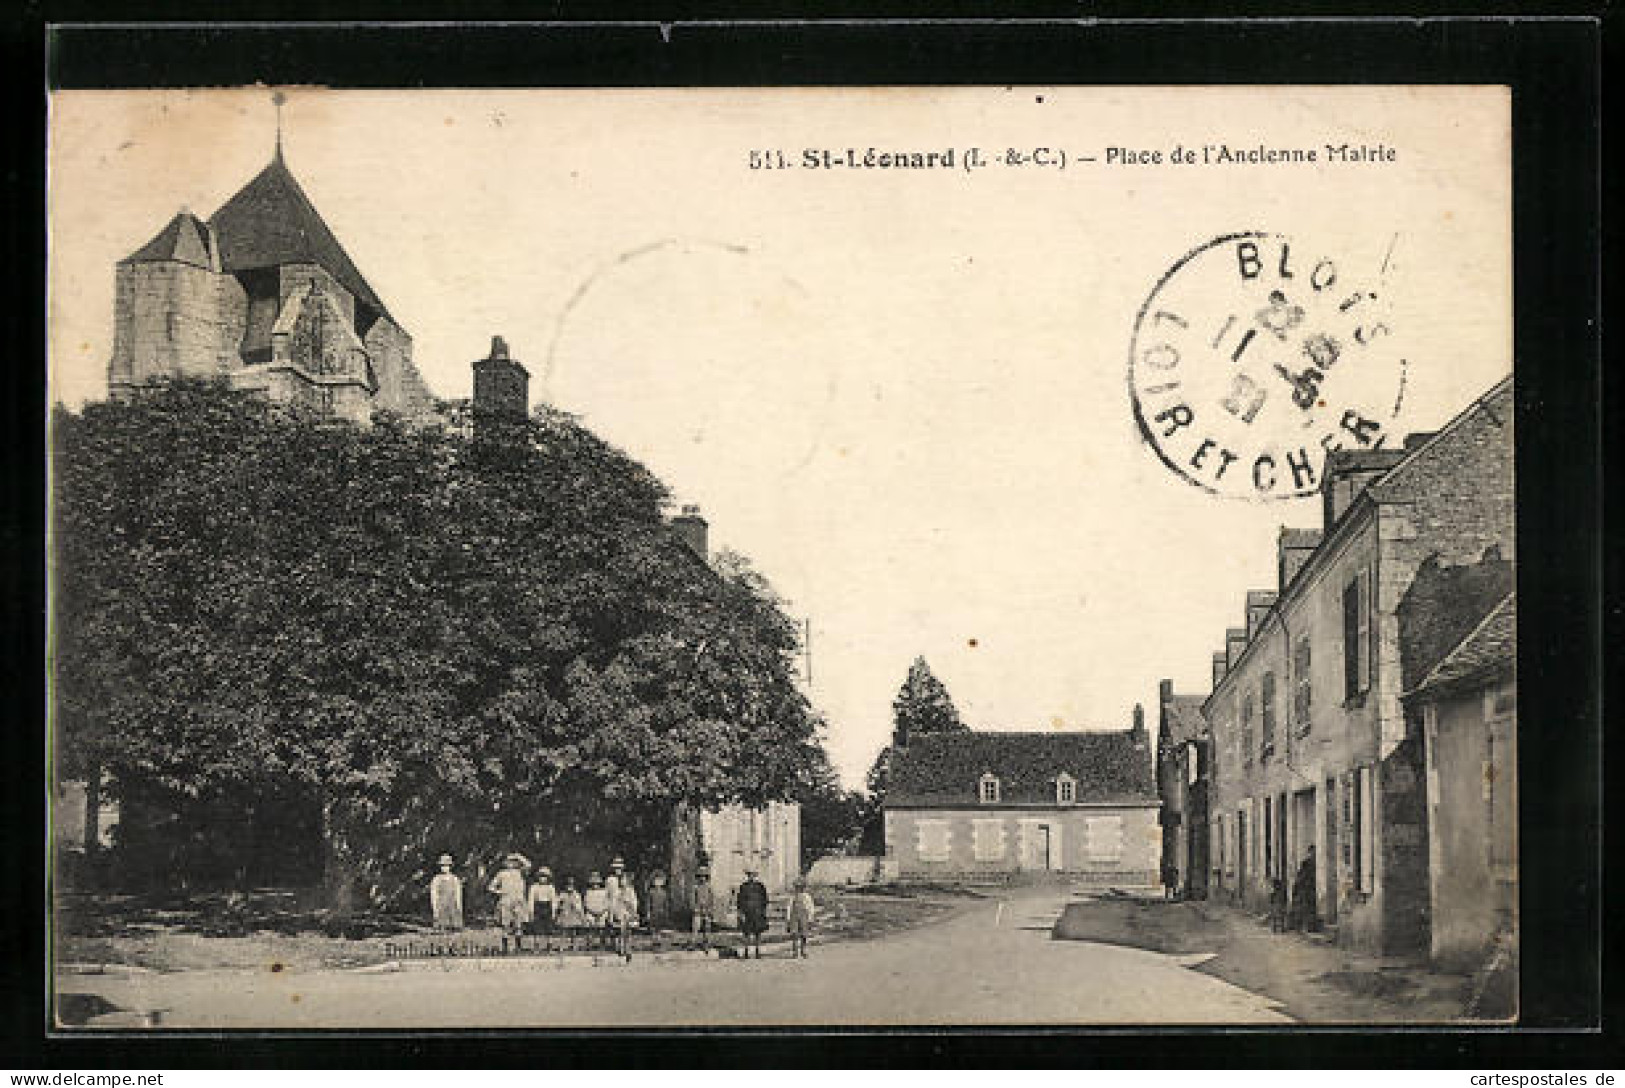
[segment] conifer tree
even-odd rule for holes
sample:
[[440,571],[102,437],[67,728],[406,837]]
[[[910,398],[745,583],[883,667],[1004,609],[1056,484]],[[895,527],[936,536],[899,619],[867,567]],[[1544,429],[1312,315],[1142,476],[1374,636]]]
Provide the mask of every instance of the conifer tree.
[[868,791],[863,843],[866,852],[878,852],[883,849],[882,810],[890,779],[891,767],[897,748],[906,746],[911,739],[923,735],[962,732],[968,732],[947,689],[931,670],[924,657],[920,656],[911,664],[906,678],[893,702],[893,743],[882,749],[867,775],[866,786]]

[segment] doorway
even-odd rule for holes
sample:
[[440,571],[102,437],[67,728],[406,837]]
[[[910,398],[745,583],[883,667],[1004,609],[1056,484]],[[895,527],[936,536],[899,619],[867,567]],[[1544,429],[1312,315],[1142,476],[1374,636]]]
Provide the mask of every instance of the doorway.
[[[1321,885],[1317,898],[1322,920],[1328,924],[1336,923],[1338,911],[1338,875],[1340,866],[1338,827],[1339,819],[1337,780],[1330,777],[1325,780],[1324,801],[1324,847],[1316,876]],[[1347,796],[1343,800],[1347,808]]]
[[1247,813],[1244,809],[1237,812],[1237,895],[1244,903],[1248,890],[1248,859]]

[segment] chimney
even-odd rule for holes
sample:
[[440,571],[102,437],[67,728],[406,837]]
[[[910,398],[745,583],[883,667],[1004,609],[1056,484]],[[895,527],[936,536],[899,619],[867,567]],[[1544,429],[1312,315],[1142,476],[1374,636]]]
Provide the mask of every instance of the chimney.
[[1165,706],[1171,703],[1173,698],[1173,680],[1164,678],[1159,681],[1159,705]]
[[1403,450],[1368,449],[1364,450],[1337,450],[1330,453],[1325,463],[1321,487],[1323,499],[1323,530],[1329,532],[1368,485],[1384,474],[1405,455]]
[[510,357],[508,345],[502,336],[493,336],[489,356],[473,363],[473,407],[476,415],[491,418],[522,419],[529,415],[528,372],[523,365]]
[[1227,671],[1233,669],[1248,645],[1247,632],[1245,628],[1227,628],[1226,633],[1226,659]]
[[689,504],[683,506],[680,514],[672,518],[670,523],[684,543],[702,560],[708,560],[708,523],[701,515],[699,505]]
[[1212,656],[1212,685],[1215,691],[1228,673],[1228,659],[1225,653],[1216,652]]
[[1305,529],[1295,529],[1281,527],[1278,538],[1278,591],[1284,594],[1293,579],[1321,541],[1322,534],[1319,530]]
[[1246,593],[1246,629],[1249,642],[1255,636],[1265,617],[1277,599],[1277,594],[1271,591],[1251,590]]
[[1131,736],[1136,746],[1143,747],[1148,745],[1148,737],[1146,729],[1144,709],[1141,704],[1137,703],[1133,706]]
[[1436,436],[1437,432],[1413,432],[1405,436],[1403,448],[1408,453],[1418,448]]

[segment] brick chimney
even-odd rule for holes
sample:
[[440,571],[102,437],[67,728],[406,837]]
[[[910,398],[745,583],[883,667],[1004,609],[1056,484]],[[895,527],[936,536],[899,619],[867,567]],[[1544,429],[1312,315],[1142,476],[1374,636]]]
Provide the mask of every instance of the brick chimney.
[[708,522],[702,517],[699,505],[689,504],[683,506],[680,514],[672,518],[670,524],[686,545],[702,560],[708,560]]
[[1227,628],[1226,633],[1226,653],[1227,671],[1234,668],[1248,644],[1247,632],[1245,628]]
[[1364,450],[1337,450],[1329,454],[1324,467],[1321,487],[1323,500],[1323,529],[1328,533],[1369,484],[1384,474],[1406,455],[1403,450],[1368,449]]
[[1265,617],[1277,599],[1277,594],[1271,591],[1257,590],[1249,590],[1246,595],[1246,630],[1249,641],[1255,636]]
[[473,363],[473,407],[477,417],[522,419],[529,414],[528,371],[524,366],[510,357],[508,345],[502,336],[493,336],[489,356]]
[[1293,579],[1321,541],[1322,535],[1319,530],[1281,527],[1278,538],[1278,591],[1284,594]]

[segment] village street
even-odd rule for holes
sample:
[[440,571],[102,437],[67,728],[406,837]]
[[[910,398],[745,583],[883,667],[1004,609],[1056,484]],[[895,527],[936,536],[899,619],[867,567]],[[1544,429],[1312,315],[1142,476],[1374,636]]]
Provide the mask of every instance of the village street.
[[1108,945],[1051,939],[1051,928],[1072,894],[1068,888],[1022,889],[984,900],[931,925],[875,939],[815,945],[808,960],[792,961],[778,944],[761,961],[702,959],[558,969],[541,964],[495,971],[464,962],[455,968],[373,973],[336,971],[207,971],[129,976],[63,976],[60,990],[95,993],[128,1010],[163,1009],[163,1027],[207,1028],[721,1026],[801,1025],[1226,1023],[1281,1024],[1291,1022],[1266,999],[1189,968],[1173,956]]

